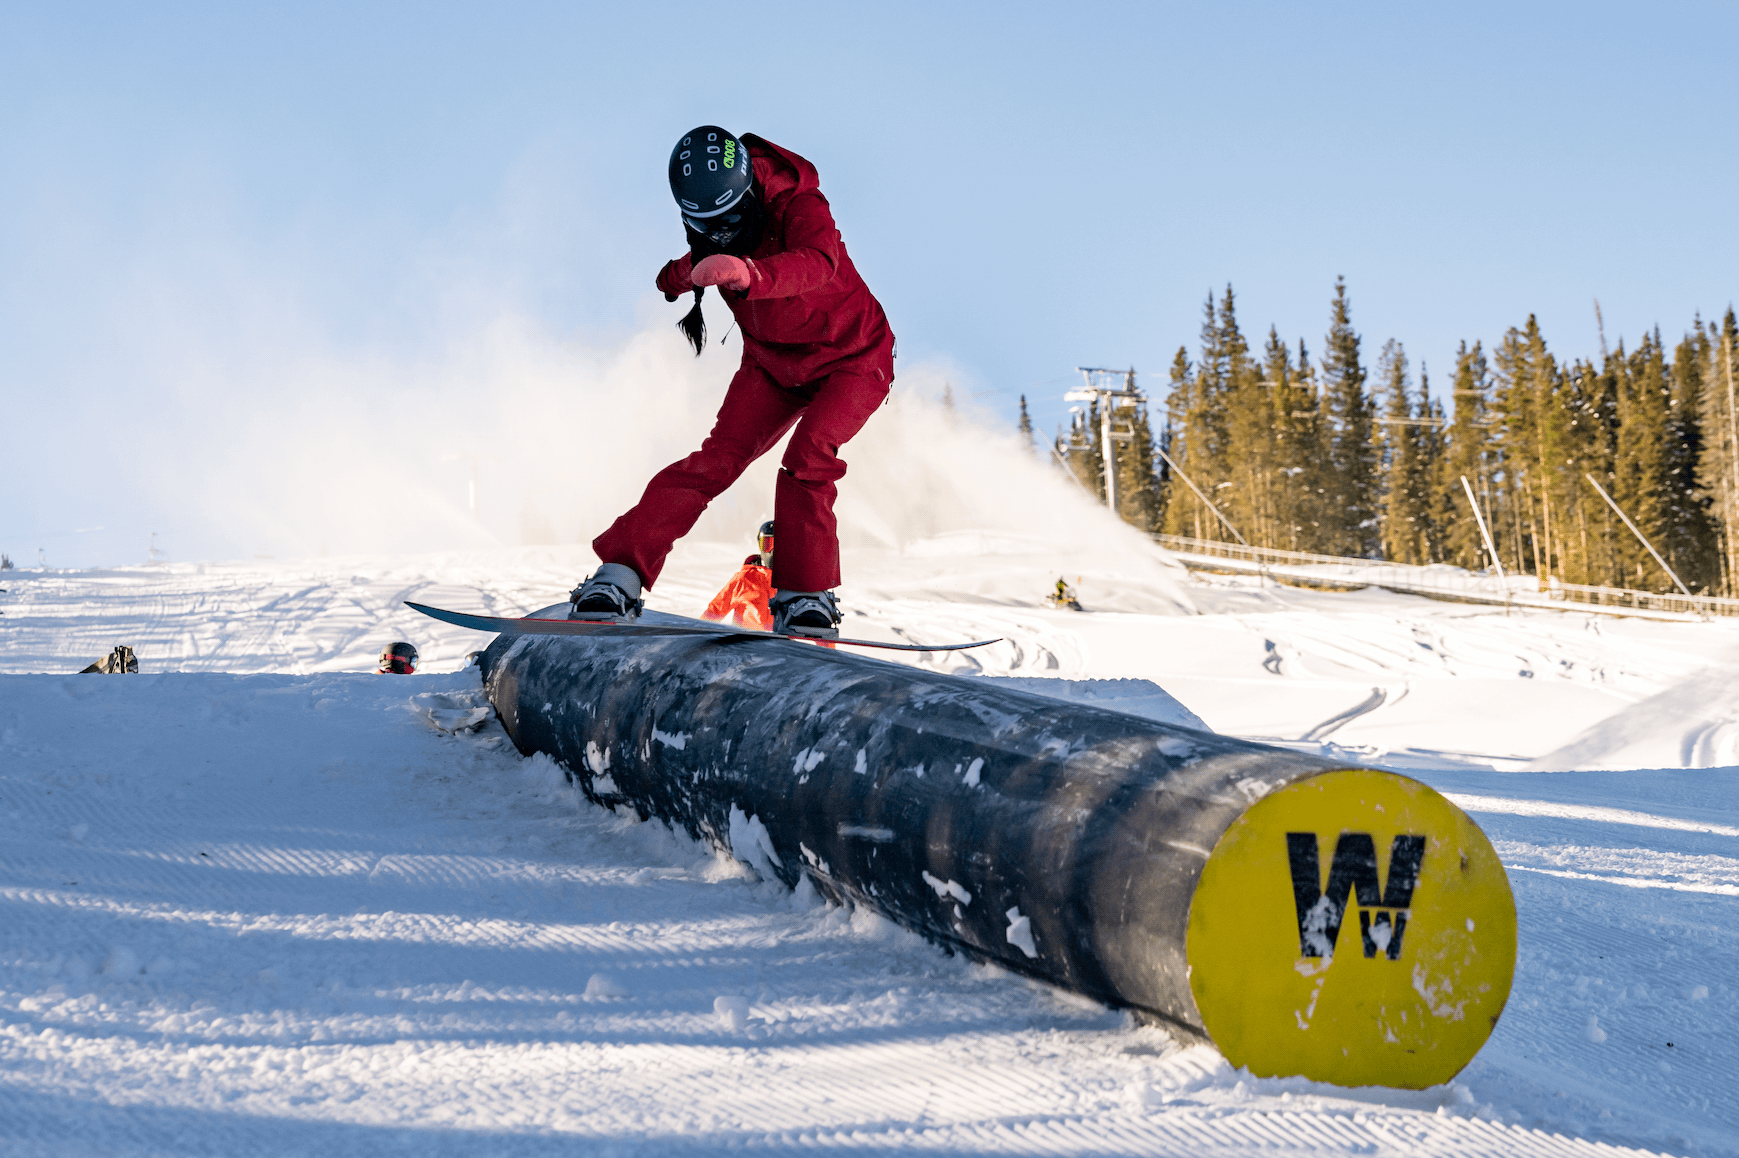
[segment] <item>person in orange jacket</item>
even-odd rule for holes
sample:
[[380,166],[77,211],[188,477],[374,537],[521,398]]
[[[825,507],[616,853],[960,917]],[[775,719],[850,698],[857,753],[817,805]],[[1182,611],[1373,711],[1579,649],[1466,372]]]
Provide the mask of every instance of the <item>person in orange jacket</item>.
[[727,622],[761,631],[770,631],[774,622],[769,603],[773,593],[771,568],[774,548],[774,522],[770,520],[762,524],[757,534],[757,553],[747,557],[742,566],[711,601],[702,617],[707,620]]

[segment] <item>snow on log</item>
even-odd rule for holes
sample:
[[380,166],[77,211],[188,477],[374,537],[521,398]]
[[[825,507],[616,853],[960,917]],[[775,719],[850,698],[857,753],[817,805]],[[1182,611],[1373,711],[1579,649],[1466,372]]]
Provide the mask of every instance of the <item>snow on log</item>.
[[993,679],[957,677],[790,641],[638,636],[630,628],[575,637],[498,636],[481,659],[489,695],[519,750],[557,758],[589,799],[679,827],[792,887],[807,875],[824,895],[870,908],[942,945],[1212,1040],[1232,1062],[1263,1076],[1296,1075],[1347,1085],[1430,1086],[1456,1075],[1491,1034],[1508,994],[1515,961],[1515,909],[1506,876],[1487,839],[1467,816],[1429,787],[1404,777],[1006,688]]

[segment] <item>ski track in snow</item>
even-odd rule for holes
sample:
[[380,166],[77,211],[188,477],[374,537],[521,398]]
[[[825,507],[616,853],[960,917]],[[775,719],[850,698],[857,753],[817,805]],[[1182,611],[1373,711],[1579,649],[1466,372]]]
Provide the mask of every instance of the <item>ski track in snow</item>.
[[[1407,771],[1436,785],[1476,816],[1509,866],[1522,922],[1516,988],[1492,1041],[1457,1081],[1419,1094],[1254,1078],[1097,1005],[944,953],[870,914],[816,906],[685,838],[578,801],[553,763],[519,758],[495,721],[451,734],[482,701],[475,673],[357,676],[390,638],[416,641],[429,670],[453,669],[488,638],[415,616],[401,599],[506,615],[549,604],[585,567],[580,551],[550,549],[491,555],[7,575],[0,671],[74,671],[121,641],[138,649],[144,674],[120,681],[60,675],[0,675],[0,1152],[8,1154],[706,1154],[744,1148],[1064,1154],[1610,1154],[1628,1147],[1678,1154],[1739,1155],[1739,769],[1508,774],[1584,726],[1720,663],[1734,635],[1716,627],[1485,611],[1374,592],[1340,595],[1211,582],[1192,593],[1204,616],[1057,612],[975,580],[969,599],[945,601],[946,574],[846,597],[865,635],[930,641],[1005,635],[972,659],[911,657],[965,675],[1022,677],[1025,689],[1176,719],[1166,688],[1215,727]],[[728,548],[678,557],[652,605],[691,613],[735,565]],[[1330,743],[1297,739],[1340,716]]]

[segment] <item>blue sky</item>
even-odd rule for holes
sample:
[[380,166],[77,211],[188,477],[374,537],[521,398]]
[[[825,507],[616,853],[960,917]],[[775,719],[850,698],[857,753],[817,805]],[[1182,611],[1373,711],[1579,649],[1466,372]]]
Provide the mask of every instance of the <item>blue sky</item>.
[[[459,309],[512,308],[566,342],[607,342],[681,312],[651,291],[652,274],[682,243],[663,168],[673,138],[701,121],[762,134],[814,160],[855,260],[890,312],[904,365],[939,362],[980,407],[1009,423],[1024,391],[1043,430],[1055,427],[1076,364],[1129,365],[1162,373],[1180,343],[1194,347],[1203,296],[1232,282],[1253,340],[1270,325],[1320,350],[1334,278],[1344,274],[1369,359],[1393,337],[1443,385],[1458,340],[1493,339],[1534,312],[1560,355],[1595,352],[1594,298],[1614,343],[1659,324],[1670,338],[1735,299],[1739,5],[1706,1],[1635,4],[812,5],[0,4],[0,391],[4,407],[0,548],[29,561],[41,545],[62,565],[133,560],[144,527],[178,517],[153,490],[153,462],[187,458],[226,436],[224,421],[282,403],[247,389],[236,351],[311,347],[361,360],[430,347]],[[182,556],[248,551],[223,528],[181,515]],[[90,464],[130,445],[134,464],[126,484]]]

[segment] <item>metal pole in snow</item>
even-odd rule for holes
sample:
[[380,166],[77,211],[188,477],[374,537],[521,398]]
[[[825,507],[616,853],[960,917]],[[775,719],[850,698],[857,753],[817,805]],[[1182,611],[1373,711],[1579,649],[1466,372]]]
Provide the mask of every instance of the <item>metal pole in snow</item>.
[[[1240,544],[1254,551],[1232,523],[1193,481],[1189,477],[1168,453],[1156,445],[1153,449],[1161,458],[1184,482],[1234,536]],[[1253,555],[1253,559],[1257,565],[1259,574],[1264,578],[1272,580],[1262,559]]]
[[1585,472],[1585,477],[1601,496],[1612,508],[1631,531],[1687,598],[1695,598],[1639,529],[1590,473]]
[[1064,393],[1064,399],[1071,401],[1091,401],[1102,406],[1100,435],[1107,507],[1120,517],[1116,489],[1116,461],[1113,445],[1117,438],[1130,439],[1133,435],[1113,435],[1111,430],[1112,408],[1119,400],[1128,399],[1138,402],[1143,399],[1133,385],[1133,370],[1129,371],[1126,381],[1130,389],[1119,391],[1094,385],[1094,375],[1112,373],[1103,369],[1084,367],[1078,367],[1086,382],[1085,389]]
[[1487,549],[1497,571],[1504,594],[1507,613],[1510,597],[1502,566],[1484,518],[1467,477],[1462,474],[1461,481],[1468,498]]
[[1155,451],[1218,518],[1242,545],[1249,548],[1249,544],[1228,519],[1188,476],[1176,462],[1162,449],[1155,445]]
[[1101,414],[1101,432],[1102,458],[1106,487],[1107,505],[1115,515],[1119,511],[1116,493],[1116,471],[1110,425],[1111,412],[1113,401],[1109,394],[1102,392],[1100,396]]

